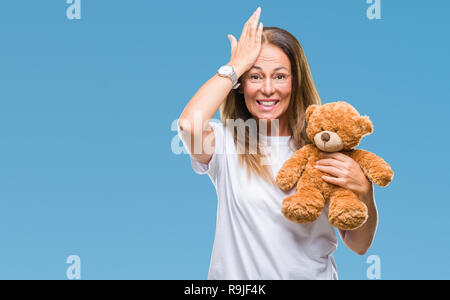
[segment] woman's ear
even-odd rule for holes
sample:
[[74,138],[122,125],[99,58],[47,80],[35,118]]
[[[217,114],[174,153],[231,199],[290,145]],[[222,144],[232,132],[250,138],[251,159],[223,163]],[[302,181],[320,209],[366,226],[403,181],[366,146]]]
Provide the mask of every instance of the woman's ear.
[[309,106],[308,107],[305,113],[305,119],[308,124],[311,115],[315,109],[319,107],[319,105],[313,104]]

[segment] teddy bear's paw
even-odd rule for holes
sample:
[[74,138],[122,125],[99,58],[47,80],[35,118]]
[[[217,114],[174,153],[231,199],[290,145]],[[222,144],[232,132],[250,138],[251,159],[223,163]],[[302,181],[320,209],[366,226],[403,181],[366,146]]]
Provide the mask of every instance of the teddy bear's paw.
[[330,205],[329,214],[329,222],[334,226],[342,230],[352,230],[356,229],[360,227],[367,221],[368,215],[368,211],[366,205],[362,202],[358,200],[353,202],[351,206],[340,205],[335,203]]
[[323,199],[311,199],[307,200],[299,195],[296,194],[288,197],[283,200],[282,207],[282,212],[285,217],[291,221],[302,224],[312,222],[316,220],[319,217],[324,206],[324,202]]
[[280,172],[276,178],[276,183],[279,188],[284,191],[288,191],[292,189],[295,185],[297,182],[293,180],[289,177],[285,175],[286,174]]
[[389,165],[385,164],[381,165],[383,166],[379,166],[372,168],[374,169],[369,170],[369,177],[372,182],[379,186],[384,187],[388,185],[392,182],[394,175],[393,171],[392,170]]
[[372,180],[373,182],[374,183],[379,186],[384,187],[388,185],[392,182],[393,177],[393,173],[387,173],[385,174],[376,174],[379,176],[374,176]]

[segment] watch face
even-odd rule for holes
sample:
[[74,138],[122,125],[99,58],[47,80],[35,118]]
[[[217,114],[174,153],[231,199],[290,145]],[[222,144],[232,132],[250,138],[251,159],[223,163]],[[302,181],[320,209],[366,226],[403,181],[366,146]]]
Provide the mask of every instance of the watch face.
[[227,65],[223,66],[219,68],[219,73],[223,75],[230,75],[232,72],[232,67]]

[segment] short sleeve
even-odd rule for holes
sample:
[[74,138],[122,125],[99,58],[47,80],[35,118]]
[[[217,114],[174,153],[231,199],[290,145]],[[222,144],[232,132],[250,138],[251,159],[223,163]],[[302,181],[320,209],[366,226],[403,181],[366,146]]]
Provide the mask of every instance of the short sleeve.
[[[204,164],[199,162],[194,158],[190,154],[190,160],[192,168],[196,173],[201,175],[206,174],[210,175],[212,179],[216,178],[218,171],[219,173],[221,162],[224,158],[225,150],[225,129],[223,123],[210,121],[209,124],[213,130],[214,134],[214,139],[215,143],[214,150],[212,157],[208,164]],[[185,148],[188,149],[184,141],[187,139],[183,136],[185,133],[181,131],[178,125],[178,133],[180,138],[183,142]]]

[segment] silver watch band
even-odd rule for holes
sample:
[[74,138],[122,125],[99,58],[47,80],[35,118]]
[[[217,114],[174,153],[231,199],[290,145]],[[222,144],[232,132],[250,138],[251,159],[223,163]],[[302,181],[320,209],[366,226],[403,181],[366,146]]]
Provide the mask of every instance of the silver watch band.
[[[217,72],[218,75],[222,77],[227,77],[231,80],[233,85],[232,89],[237,89],[240,85],[240,83],[238,83],[238,78],[232,65],[226,65],[219,68],[219,69]],[[229,73],[224,73],[220,72],[221,68],[224,68],[222,67],[227,67],[231,68],[231,72]]]
[[231,79],[233,83],[233,85],[232,89],[236,89],[240,86],[240,82],[239,84],[238,81],[237,75],[234,71],[234,70],[233,68],[233,72],[230,76]]

